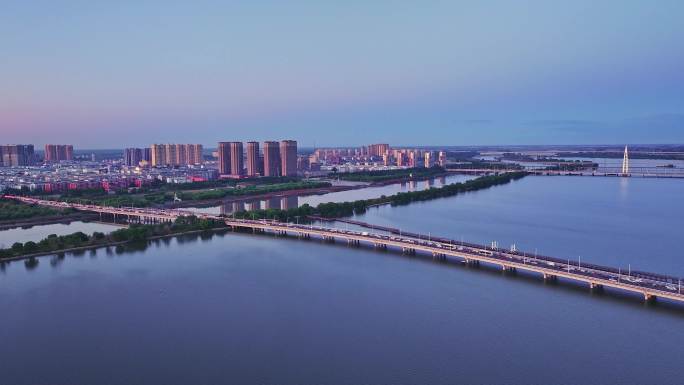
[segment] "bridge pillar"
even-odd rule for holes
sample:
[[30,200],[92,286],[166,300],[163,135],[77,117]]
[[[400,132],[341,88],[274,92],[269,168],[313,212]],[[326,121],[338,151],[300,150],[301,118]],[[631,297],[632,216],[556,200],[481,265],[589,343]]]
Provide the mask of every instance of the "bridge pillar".
[[592,282],[590,284],[590,289],[593,290],[599,291],[603,289],[603,286],[599,284]]
[[650,293],[644,292],[644,301],[647,302],[651,302],[655,301],[656,297]]
[[543,279],[546,281],[555,281],[557,278],[557,276],[545,273],[543,273]]

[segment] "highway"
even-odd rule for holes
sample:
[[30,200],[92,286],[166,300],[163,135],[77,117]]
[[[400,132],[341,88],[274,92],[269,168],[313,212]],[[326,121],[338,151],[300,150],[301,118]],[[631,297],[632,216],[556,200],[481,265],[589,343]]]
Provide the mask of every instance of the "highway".
[[586,283],[593,289],[609,287],[641,294],[646,301],[657,297],[684,302],[681,286],[681,278],[668,275],[639,271],[625,274],[622,270],[612,267],[566,260],[559,258],[539,255],[533,256],[521,251],[499,249],[471,243],[466,243],[450,239],[431,237],[427,235],[402,232],[397,229],[383,228],[388,234],[332,228],[328,227],[263,220],[235,219],[217,215],[201,214],[185,210],[120,207],[108,207],[43,200],[26,197],[8,195],[4,198],[18,200],[26,203],[54,207],[82,210],[128,218],[134,218],[157,222],[170,222],[182,216],[195,216],[216,221],[222,221],[231,228],[294,235],[308,238],[315,237],[331,241],[336,240],[358,245],[362,243],[385,249],[390,247],[411,253],[419,252],[431,253],[434,257],[455,259],[467,263],[485,263],[499,266],[505,270],[518,270],[539,273],[546,279],[564,278],[573,281]]

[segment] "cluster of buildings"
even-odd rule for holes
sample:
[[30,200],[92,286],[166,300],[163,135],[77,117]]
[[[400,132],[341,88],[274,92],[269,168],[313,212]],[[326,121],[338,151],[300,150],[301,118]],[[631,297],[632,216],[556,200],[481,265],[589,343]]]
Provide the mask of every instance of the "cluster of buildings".
[[279,142],[271,141],[263,141],[263,147],[260,151],[260,143],[252,141],[246,143],[246,158],[242,142],[218,142],[218,171],[221,177],[239,178],[244,177],[267,176],[297,176],[297,142],[293,140],[283,140]]
[[362,168],[367,167],[395,167],[399,168],[404,167],[431,167],[435,165],[445,166],[447,161],[446,153],[442,151],[437,152],[432,150],[405,148],[398,148],[394,149],[390,148],[389,144],[370,144],[372,145],[354,148],[328,148],[316,149],[309,159],[309,165],[320,164],[324,167],[337,166],[358,167]]
[[44,161],[47,163],[51,163],[65,161],[73,161],[73,145],[64,145],[46,144],[44,151]]
[[435,151],[418,149],[395,149],[383,159],[384,163],[387,164],[395,163],[397,167],[424,167],[428,168],[437,165],[444,167],[447,161],[446,154],[443,150],[438,152]]
[[0,166],[9,167],[20,167],[31,166],[35,164],[36,159],[33,145],[0,145]]
[[203,163],[203,146],[200,144],[153,144],[148,148],[126,148],[124,151],[124,165],[131,167],[141,166],[164,167],[198,165]]
[[0,168],[0,191],[7,189],[21,189],[49,193],[55,193],[75,190],[100,189],[107,191],[115,191],[124,189],[145,187],[155,182],[170,183],[182,183],[195,182],[218,179],[217,169],[205,168],[188,169],[182,168],[131,168],[114,164],[104,165],[98,162],[83,161],[77,163],[57,165],[44,165],[40,167],[18,168]]
[[102,167],[98,164],[87,164],[83,163],[59,166],[47,166],[18,169],[14,168],[6,168],[0,169],[0,191],[9,188],[50,193],[63,192],[73,190],[93,189],[116,190],[132,187],[141,187],[152,182],[152,179],[148,180],[118,173],[106,167]]
[[307,155],[298,155],[298,143],[292,139],[279,141],[219,142],[213,160],[204,157],[204,147],[200,144],[153,144],[145,148],[125,148],[122,158],[96,162],[94,157],[74,156],[73,145],[46,144],[43,158],[36,154],[33,145],[0,145],[0,182],[0,191],[4,188],[24,188],[48,192],[101,188],[108,191],[144,186],[155,181],[170,183],[184,183],[226,178],[293,176],[303,173],[310,175],[323,175],[328,171],[347,172],[365,170],[416,167],[431,167],[436,164],[443,166],[447,163],[445,152],[411,148],[391,148],[389,144],[382,143],[353,148],[320,148]]
[[[42,161],[37,155],[35,151],[34,145],[18,144],[12,145],[0,145],[0,166],[7,167],[26,167],[33,166]],[[54,163],[65,162],[74,160],[73,149],[73,145],[46,144],[44,148],[44,154],[42,159],[43,163]]]

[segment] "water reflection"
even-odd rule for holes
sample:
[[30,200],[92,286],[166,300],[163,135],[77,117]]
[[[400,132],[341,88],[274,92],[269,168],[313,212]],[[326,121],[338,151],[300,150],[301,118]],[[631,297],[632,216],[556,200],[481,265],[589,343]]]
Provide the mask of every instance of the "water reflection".
[[54,256],[50,258],[50,263],[51,267],[56,267],[60,265],[65,259],[64,253],[60,255],[54,255]]
[[619,189],[619,196],[621,200],[621,201],[625,201],[628,199],[629,187],[629,182],[630,178],[620,178]]
[[24,263],[26,270],[29,271],[33,270],[38,267],[39,261],[39,259],[35,257],[31,257],[31,258],[25,260]]
[[109,224],[90,222],[75,221],[67,224],[61,223],[43,225],[27,226],[3,230],[0,230],[0,249],[9,246],[15,242],[20,242],[24,243],[30,241],[37,242],[45,238],[49,235],[54,234],[59,236],[71,234],[80,231],[89,234],[96,232],[101,232],[106,234],[120,228],[120,226]]
[[422,181],[407,181],[380,186],[367,187],[356,189],[323,194],[275,196],[267,199],[259,199],[228,202],[217,206],[200,208],[194,207],[187,208],[204,213],[230,215],[235,212],[262,209],[280,209],[285,210],[298,207],[304,204],[315,206],[321,203],[352,201],[362,199],[369,199],[392,195],[399,192],[412,191],[441,187],[449,184],[466,181],[474,177],[463,175],[450,175]]

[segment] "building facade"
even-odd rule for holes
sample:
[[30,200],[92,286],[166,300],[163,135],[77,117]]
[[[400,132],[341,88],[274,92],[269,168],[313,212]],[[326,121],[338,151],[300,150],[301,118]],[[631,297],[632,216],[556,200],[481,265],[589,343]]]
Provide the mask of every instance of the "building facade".
[[230,174],[231,170],[231,157],[230,148],[231,150],[230,142],[218,142],[218,159],[219,173],[221,176]]
[[279,144],[273,141],[267,141],[263,143],[263,176],[279,176],[281,171],[281,158]]
[[280,142],[281,173],[282,176],[297,176],[297,142],[292,140],[284,140]]
[[372,144],[368,146],[368,155],[372,157],[381,157],[386,154],[388,154],[390,150],[390,148],[389,144]]
[[247,143],[247,171],[246,175],[252,177],[262,174],[260,165],[259,143],[252,141]]
[[50,163],[54,162],[67,161],[73,161],[73,145],[64,145],[46,144],[44,148],[44,161]]
[[440,151],[438,157],[438,163],[440,167],[446,167],[447,161],[446,153],[444,151]]
[[31,166],[35,164],[35,160],[34,145],[2,145],[0,148],[0,165],[8,167]]
[[230,159],[231,165],[230,170],[232,171],[229,173],[233,176],[240,176],[244,175],[243,160],[243,146],[242,142],[230,142]]
[[152,144],[150,148],[150,162],[152,166],[180,166],[200,164],[202,163],[203,146],[200,144]]
[[126,166],[133,167],[138,166],[143,159],[143,150],[139,148],[126,148],[124,151],[124,163]]

